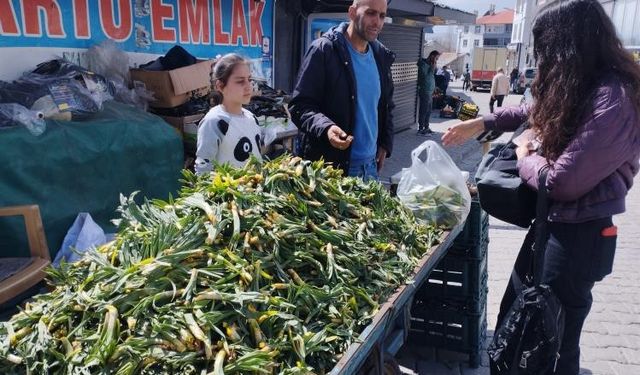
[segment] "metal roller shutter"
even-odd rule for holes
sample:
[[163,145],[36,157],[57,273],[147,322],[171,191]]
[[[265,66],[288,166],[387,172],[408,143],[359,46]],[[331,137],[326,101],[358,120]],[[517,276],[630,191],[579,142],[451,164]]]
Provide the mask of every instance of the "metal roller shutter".
[[418,72],[417,63],[420,58],[423,38],[423,32],[421,27],[416,27],[392,24],[385,24],[379,38],[382,43],[396,54],[396,60],[392,67],[392,74],[395,86],[394,99],[396,107],[394,111],[394,122],[396,131],[404,130],[417,123],[417,82]]

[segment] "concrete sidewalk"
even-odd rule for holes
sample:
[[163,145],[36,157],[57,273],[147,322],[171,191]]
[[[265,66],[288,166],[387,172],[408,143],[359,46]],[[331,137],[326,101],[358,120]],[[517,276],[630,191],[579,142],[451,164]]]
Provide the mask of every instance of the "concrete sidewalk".
[[[640,236],[640,187],[636,186],[630,191],[627,201],[627,212],[614,218],[614,222],[620,228],[613,273],[596,285],[593,291],[594,304],[585,324],[581,341],[581,374],[594,374],[601,375],[614,374],[623,375],[640,374],[640,271],[640,244],[637,240]],[[490,218],[488,319],[487,345],[493,333],[501,298],[508,281],[513,264],[526,232],[521,228]],[[451,374],[489,374],[488,357],[483,349],[482,367],[476,369],[469,368],[464,355],[428,348],[406,345],[397,356],[406,373],[440,375]],[[442,121],[434,117],[432,127],[437,133],[427,138],[417,136],[415,128],[397,135],[394,154],[382,171],[382,178],[390,176],[410,164],[410,151],[428,138],[439,142],[442,132],[459,121],[453,120]],[[481,157],[481,147],[476,141],[470,141],[463,146],[446,149],[462,170],[474,172]],[[470,93],[465,99],[474,101],[481,107],[481,113],[488,113],[488,93]],[[506,98],[505,105],[519,104],[521,96],[512,95]],[[451,87],[454,95],[461,94],[461,82],[454,82]],[[508,139],[508,135],[504,135],[501,140]]]

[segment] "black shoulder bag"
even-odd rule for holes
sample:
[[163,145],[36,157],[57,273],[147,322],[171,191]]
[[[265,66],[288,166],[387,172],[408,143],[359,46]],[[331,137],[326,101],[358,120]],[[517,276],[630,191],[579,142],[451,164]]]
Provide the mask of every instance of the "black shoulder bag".
[[[516,146],[511,140],[506,144],[495,147],[484,156],[478,168],[475,178],[478,191],[480,205],[488,214],[506,222],[525,228],[529,227],[536,215],[536,192],[529,188],[520,178],[517,168]],[[529,127],[526,123],[519,127],[513,135],[512,140]]]
[[535,242],[531,249],[533,253],[530,271],[524,282],[526,284],[514,302],[495,333],[492,342],[488,348],[488,352],[492,367],[497,370],[497,374],[506,375],[543,374],[555,368],[559,355],[564,327],[564,310],[559,300],[548,285],[542,283],[544,255],[549,235],[547,226],[548,204],[546,186],[546,169],[540,172],[535,234]]

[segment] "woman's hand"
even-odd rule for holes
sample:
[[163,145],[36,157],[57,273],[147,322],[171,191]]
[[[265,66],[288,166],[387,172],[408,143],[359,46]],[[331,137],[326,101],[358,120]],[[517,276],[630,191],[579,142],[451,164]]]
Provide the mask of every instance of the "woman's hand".
[[446,146],[460,145],[485,130],[484,127],[484,122],[482,118],[478,118],[466,121],[465,121],[451,128],[449,128],[442,138],[443,145]]
[[534,152],[534,148],[533,143],[529,141],[524,144],[516,148],[516,151],[517,159],[520,160],[528,156],[533,152]]

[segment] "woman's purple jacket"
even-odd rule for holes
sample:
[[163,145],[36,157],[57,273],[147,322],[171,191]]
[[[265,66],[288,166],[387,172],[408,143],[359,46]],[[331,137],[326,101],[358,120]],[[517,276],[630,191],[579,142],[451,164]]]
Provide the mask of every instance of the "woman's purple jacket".
[[[605,79],[597,90],[589,115],[585,117],[585,121],[578,129],[576,135],[558,159],[549,166],[547,181],[549,196],[553,201],[549,213],[549,220],[568,223],[579,223],[625,212],[625,198],[640,167],[640,118],[635,106],[620,81],[614,78]],[[513,131],[527,120],[529,107],[523,106],[499,109],[492,115],[484,116],[486,130]],[[546,158],[533,154],[518,161],[519,175],[528,185],[537,190],[539,170],[548,165]]]

